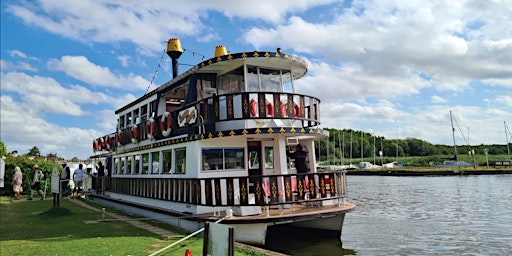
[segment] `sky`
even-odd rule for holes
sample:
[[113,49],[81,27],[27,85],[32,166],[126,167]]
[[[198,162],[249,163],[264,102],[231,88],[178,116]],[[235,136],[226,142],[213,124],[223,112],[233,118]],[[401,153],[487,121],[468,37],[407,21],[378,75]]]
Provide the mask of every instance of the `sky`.
[[213,57],[215,46],[223,45],[232,53],[248,51],[274,51],[279,47],[283,52],[299,56],[308,62],[308,74],[294,83],[299,93],[321,98],[321,127],[359,130],[391,139],[417,138],[435,144],[453,145],[450,111],[454,114],[456,144],[506,144],[506,127],[512,127],[512,0],[404,1],[378,0],[345,1],[331,0],[261,0],[257,1],[203,0],[172,1],[98,0],[93,1],[43,0],[21,1],[1,0],[1,74],[1,118],[0,135],[8,150],[24,154],[36,145],[43,155],[54,154],[69,159],[75,157],[86,159],[93,154],[92,140],[115,131],[116,110],[171,79],[172,75],[170,60],[164,53],[168,38],[179,38],[185,51],[179,60],[180,74],[201,61]]

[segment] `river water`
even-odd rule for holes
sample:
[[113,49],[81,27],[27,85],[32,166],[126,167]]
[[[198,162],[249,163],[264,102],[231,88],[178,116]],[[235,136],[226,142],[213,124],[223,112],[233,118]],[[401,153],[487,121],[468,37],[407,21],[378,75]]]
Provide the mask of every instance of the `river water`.
[[266,248],[292,255],[512,255],[512,175],[476,175],[472,176],[395,177],[385,176],[348,176],[349,200],[357,205],[356,210],[346,214],[341,241],[324,232],[312,232],[305,236],[300,236],[291,228],[281,228],[270,231]]

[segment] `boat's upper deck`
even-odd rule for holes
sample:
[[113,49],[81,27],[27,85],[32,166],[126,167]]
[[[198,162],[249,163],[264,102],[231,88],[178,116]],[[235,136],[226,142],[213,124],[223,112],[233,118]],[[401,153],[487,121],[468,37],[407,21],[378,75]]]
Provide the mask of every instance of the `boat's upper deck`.
[[127,149],[141,146],[161,140],[201,134],[216,133],[223,131],[244,130],[256,128],[278,128],[289,127],[304,128],[319,126],[319,99],[306,95],[295,93],[294,81],[307,73],[307,64],[303,59],[284,53],[278,49],[274,52],[260,51],[233,53],[220,54],[210,59],[203,61],[147,94],[116,111],[118,116],[116,132],[97,139],[95,150]]

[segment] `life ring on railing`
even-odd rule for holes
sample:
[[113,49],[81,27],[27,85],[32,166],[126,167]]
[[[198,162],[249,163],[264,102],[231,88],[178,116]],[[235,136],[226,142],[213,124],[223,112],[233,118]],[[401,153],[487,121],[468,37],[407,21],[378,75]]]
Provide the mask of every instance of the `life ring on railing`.
[[155,122],[153,118],[150,118],[146,123],[146,134],[148,139],[153,140],[155,137],[156,131],[156,127]]
[[123,135],[122,131],[119,131],[117,135],[117,144],[118,146],[122,146],[123,144]]
[[[164,137],[168,137],[171,133],[172,129],[172,117],[170,112],[165,112],[162,116],[160,122],[160,128],[161,132]],[[167,120],[167,125],[165,125],[165,123]]]
[[251,99],[250,104],[250,113],[251,117],[253,117],[257,116],[257,103],[255,99]]
[[132,142],[133,143],[137,143],[139,138],[139,130],[137,125],[132,125],[130,131],[130,138]]
[[99,150],[103,150],[105,147],[105,142],[102,136],[101,138],[100,136],[99,141]]
[[296,104],[295,104],[294,109],[295,113],[295,117],[298,118],[302,117],[301,116],[301,114],[300,107]]
[[274,108],[271,102],[268,102],[266,106],[267,108],[267,116],[269,117],[273,117],[274,115]]
[[93,150],[95,153],[98,149],[98,141],[97,140],[93,140]]
[[287,104],[286,104],[281,101],[280,104],[279,108],[280,107],[279,111],[280,109],[280,113],[281,117],[287,117]]
[[111,138],[107,136],[104,138],[106,138],[105,141],[105,148],[109,151],[110,151],[111,145]]

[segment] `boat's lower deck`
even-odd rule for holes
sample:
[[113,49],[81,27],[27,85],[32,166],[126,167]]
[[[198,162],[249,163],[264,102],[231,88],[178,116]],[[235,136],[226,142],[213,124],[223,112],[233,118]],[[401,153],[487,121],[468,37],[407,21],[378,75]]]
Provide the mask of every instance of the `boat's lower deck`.
[[[285,205],[262,206],[261,214],[245,216],[234,216],[226,218],[222,223],[259,223],[280,224],[284,222],[294,222],[318,218],[326,218],[331,216],[343,214],[355,210],[355,205],[351,203],[340,203],[340,205],[332,205],[322,206],[314,202],[310,203],[300,203]],[[214,216],[211,214],[206,214],[202,217],[210,221],[214,221],[227,214],[223,213],[218,216]]]

